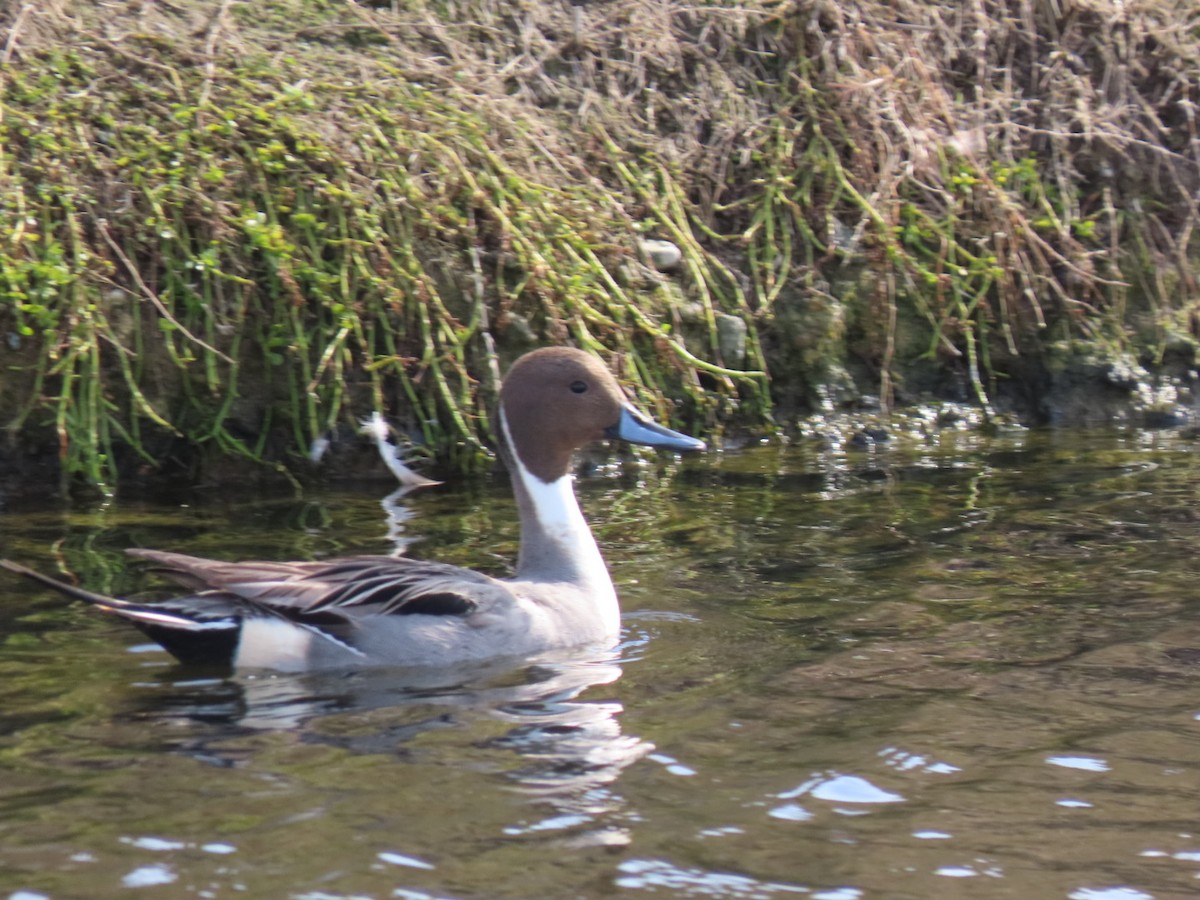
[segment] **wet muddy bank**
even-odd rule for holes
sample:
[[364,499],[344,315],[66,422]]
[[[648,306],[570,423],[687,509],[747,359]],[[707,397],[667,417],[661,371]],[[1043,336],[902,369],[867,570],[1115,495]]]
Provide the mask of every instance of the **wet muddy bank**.
[[[713,446],[732,452],[762,442],[806,443],[838,452],[877,452],[940,441],[950,436],[990,435],[1010,429],[1084,429],[1169,430],[1190,438],[1200,428],[1200,390],[1190,354],[1178,353],[1161,366],[1145,365],[1125,354],[1104,354],[1094,346],[1083,345],[1046,355],[1050,362],[1021,370],[1021,377],[998,382],[987,407],[975,402],[965,376],[918,366],[897,381],[891,410],[883,408],[876,383],[860,370],[857,380],[849,374],[856,363],[838,364],[842,376],[835,385],[802,386],[771,398],[780,413],[774,428],[725,427],[709,434]],[[114,462],[122,487],[136,493],[178,490],[217,493],[244,488],[301,490],[313,485],[367,482],[384,489],[394,482],[371,440],[347,422],[323,434],[320,448],[310,446],[308,458],[295,451],[292,431],[269,406],[273,391],[243,380],[235,432],[263,448],[259,460],[232,454],[216,444],[195,443],[181,436],[161,437],[136,452],[116,441]],[[0,497],[12,499],[71,496],[81,499],[103,496],[93,485],[65,476],[53,428],[31,427],[7,436],[0,448]],[[411,421],[393,420],[393,442],[406,447],[416,467],[431,477],[454,479],[458,469],[428,453]],[[599,448],[582,460],[584,466],[611,462],[607,448]],[[484,472],[500,468],[484,449],[473,468]],[[924,389],[910,395],[907,385]]]

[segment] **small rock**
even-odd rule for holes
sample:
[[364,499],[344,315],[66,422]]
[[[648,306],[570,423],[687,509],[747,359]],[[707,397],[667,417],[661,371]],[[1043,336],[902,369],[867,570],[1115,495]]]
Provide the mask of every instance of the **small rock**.
[[868,449],[891,440],[891,433],[885,428],[878,425],[867,425],[856,430],[850,435],[848,442],[852,448]]
[[862,449],[866,449],[872,446],[874,442],[871,439],[863,430],[857,430],[849,438],[848,442],[851,447]]
[[721,312],[716,317],[718,344],[722,359],[725,365],[730,367],[741,366],[745,358],[747,345],[748,327],[744,320],[739,317]]
[[513,342],[520,345],[532,345],[537,343],[538,338],[528,318],[517,312],[509,311],[503,317],[502,326],[506,332],[506,337]]
[[1107,384],[1115,388],[1128,391],[1133,391],[1150,376],[1144,368],[1126,358],[1119,358],[1110,362],[1105,368],[1102,376]]
[[642,253],[647,260],[656,270],[664,272],[674,270],[679,264],[683,255],[680,248],[672,242],[658,239],[647,239],[640,242],[639,247]]
[[891,440],[891,435],[885,428],[875,425],[871,425],[863,428],[863,433],[875,443],[883,443]]

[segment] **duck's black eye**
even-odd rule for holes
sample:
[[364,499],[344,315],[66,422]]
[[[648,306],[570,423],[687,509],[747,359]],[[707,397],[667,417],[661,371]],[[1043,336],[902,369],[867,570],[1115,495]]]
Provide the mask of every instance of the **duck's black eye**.
[[577,380],[570,385],[570,390],[577,394],[581,394],[587,391],[588,387],[586,383],[581,380]]

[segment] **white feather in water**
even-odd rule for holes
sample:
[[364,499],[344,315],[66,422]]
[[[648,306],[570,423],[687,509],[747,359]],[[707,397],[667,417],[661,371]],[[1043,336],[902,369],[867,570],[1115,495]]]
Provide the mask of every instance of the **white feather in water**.
[[390,442],[390,428],[379,412],[375,410],[370,417],[361,421],[361,432],[373,440],[383,462],[405,488],[426,487],[442,483],[422,476],[411,469],[401,460],[399,448]]

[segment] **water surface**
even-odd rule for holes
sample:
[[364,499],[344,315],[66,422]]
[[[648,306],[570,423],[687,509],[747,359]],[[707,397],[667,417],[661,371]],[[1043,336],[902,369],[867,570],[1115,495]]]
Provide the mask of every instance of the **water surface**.
[[[1066,897],[1099,900],[1200,895],[1200,467],[1196,443],[1175,434],[1014,434],[988,440],[949,432],[916,449],[765,448],[596,473],[580,480],[581,499],[603,545],[626,611],[623,645],[612,655],[569,655],[515,668],[437,674],[390,671],[228,678],[175,665],[127,627],[35,586],[4,579],[0,596],[0,897],[558,898],[575,897]],[[129,593],[160,585],[120,552],[135,544],[221,557],[308,558],[395,548],[502,573],[516,549],[515,511],[502,478],[412,495],[386,513],[378,485],[285,498],[188,494],[157,500],[129,497],[95,508],[9,508],[0,515],[3,554],[48,571],[69,571],[93,591]]]

